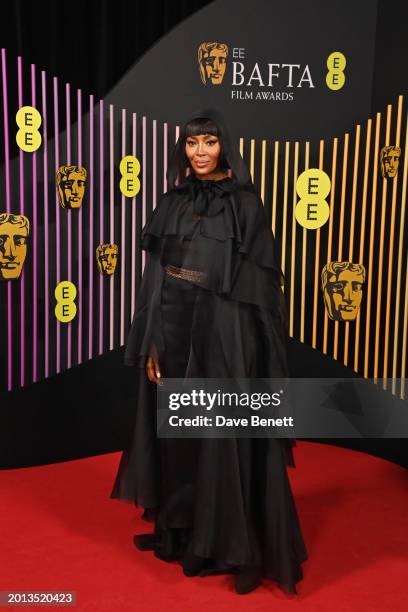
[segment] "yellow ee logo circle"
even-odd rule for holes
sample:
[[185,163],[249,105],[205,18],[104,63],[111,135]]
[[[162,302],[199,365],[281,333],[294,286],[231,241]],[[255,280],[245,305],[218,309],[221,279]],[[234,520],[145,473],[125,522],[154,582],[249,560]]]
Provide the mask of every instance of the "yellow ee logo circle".
[[327,59],[327,64],[328,72],[326,76],[326,83],[329,89],[334,90],[339,90],[344,86],[345,80],[344,70],[346,66],[346,58],[343,53],[339,52],[332,52]]
[[139,160],[133,156],[129,155],[122,158],[119,167],[122,177],[120,181],[120,189],[122,194],[126,197],[134,197],[139,193],[141,184],[138,177],[141,168]]
[[55,307],[55,316],[60,322],[67,323],[73,320],[77,312],[77,308],[74,301],[77,294],[77,290],[74,284],[69,281],[61,281],[56,287],[54,292],[57,303]]
[[296,184],[296,190],[301,199],[298,202],[295,209],[295,217],[298,223],[303,227],[307,229],[318,229],[326,223],[330,214],[330,208],[325,198],[330,193],[331,183],[329,176],[323,171],[317,168],[311,168],[303,172],[298,178]]
[[19,109],[16,114],[16,122],[19,128],[19,129],[16,135],[16,141],[19,148],[26,152],[30,153],[35,151],[40,147],[42,140],[41,134],[38,130],[41,125],[42,121],[41,115],[36,108],[29,106],[24,106]]

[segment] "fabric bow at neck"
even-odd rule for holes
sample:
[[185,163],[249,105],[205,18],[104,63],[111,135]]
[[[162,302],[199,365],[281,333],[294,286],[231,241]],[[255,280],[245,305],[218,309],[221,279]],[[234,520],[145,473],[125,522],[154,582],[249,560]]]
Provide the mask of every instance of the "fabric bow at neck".
[[225,184],[225,180],[215,181],[217,180],[203,180],[194,178],[190,183],[191,196],[194,214],[201,216],[206,216],[211,217],[217,215],[224,207],[224,201],[222,197],[225,190],[224,186],[221,183]]

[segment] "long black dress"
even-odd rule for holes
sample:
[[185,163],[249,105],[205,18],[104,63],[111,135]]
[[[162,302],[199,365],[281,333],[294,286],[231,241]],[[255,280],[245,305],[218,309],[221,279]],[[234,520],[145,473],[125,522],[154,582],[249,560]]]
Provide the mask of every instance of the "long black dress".
[[136,310],[126,347],[125,363],[135,366],[137,399],[134,434],[131,446],[123,452],[111,496],[144,508],[143,518],[154,522],[154,552],[162,560],[182,560],[186,552],[207,560],[200,575],[232,571],[239,566],[261,566],[263,576],[275,580],[287,592],[296,594],[296,583],[303,578],[301,563],[308,558],[286,466],[294,466],[293,451],[294,440],[272,438],[258,439],[225,438],[179,439],[158,438],[156,434],[156,385],[148,380],[145,369],[146,357],[152,355],[160,360],[162,377],[268,378],[288,376],[285,348],[284,305],[272,234],[259,196],[251,185],[243,186],[233,177],[215,181],[202,181],[193,174],[162,196],[142,234],[142,246],[146,251],[146,262]]

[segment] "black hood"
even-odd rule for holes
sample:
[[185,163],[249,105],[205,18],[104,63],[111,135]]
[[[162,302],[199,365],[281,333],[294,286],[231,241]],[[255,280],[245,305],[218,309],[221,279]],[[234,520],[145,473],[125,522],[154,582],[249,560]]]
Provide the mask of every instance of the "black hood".
[[185,177],[185,171],[189,164],[185,151],[186,129],[188,123],[197,118],[207,118],[212,120],[217,126],[224,156],[232,172],[233,177],[239,185],[252,184],[250,172],[240,153],[238,146],[234,144],[231,139],[230,134],[222,114],[214,109],[208,108],[195,111],[191,114],[181,129],[179,138],[174,148],[169,160],[167,172],[167,179],[168,189],[176,187],[175,182],[178,175],[181,182]]

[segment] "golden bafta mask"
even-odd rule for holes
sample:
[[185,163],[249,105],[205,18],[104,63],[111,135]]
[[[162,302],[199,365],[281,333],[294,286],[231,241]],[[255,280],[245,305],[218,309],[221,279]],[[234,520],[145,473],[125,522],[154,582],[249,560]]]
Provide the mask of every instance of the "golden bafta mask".
[[97,246],[96,251],[96,257],[97,259],[99,272],[104,275],[110,275],[114,273],[116,267],[118,254],[118,246],[115,244],[103,244]]
[[198,49],[198,60],[201,80],[204,85],[209,81],[214,85],[218,85],[221,84],[225,73],[227,56],[228,54],[228,47],[226,44],[213,42],[203,42]]
[[28,218],[23,215],[16,215],[5,213],[0,213],[0,280],[8,280],[19,279],[27,252],[27,240],[30,228]]
[[401,150],[399,146],[392,146],[386,146],[381,149],[381,153],[380,157],[381,161],[381,169],[383,178],[393,178],[397,175]]
[[321,274],[324,299],[327,314],[332,320],[341,321],[350,321],[355,319],[359,310],[362,298],[362,287],[365,281],[366,275],[365,267],[361,264],[354,264],[350,262],[329,262],[322,270]]
[[62,207],[70,209],[77,208],[81,206],[84,195],[87,172],[85,168],[76,166],[61,166],[57,172],[57,181],[59,200]]

